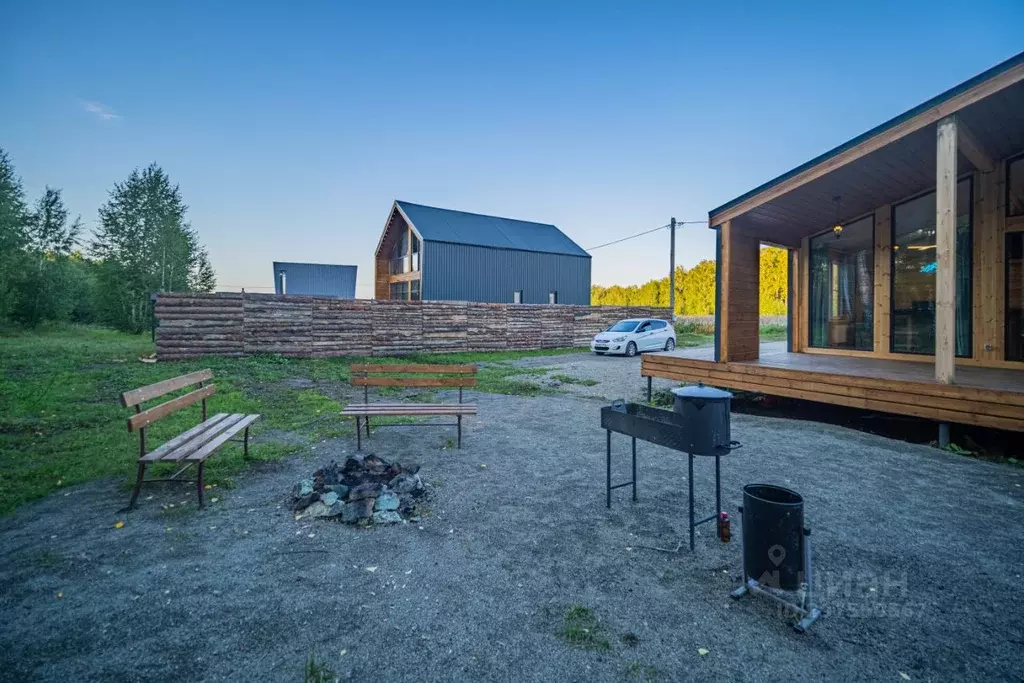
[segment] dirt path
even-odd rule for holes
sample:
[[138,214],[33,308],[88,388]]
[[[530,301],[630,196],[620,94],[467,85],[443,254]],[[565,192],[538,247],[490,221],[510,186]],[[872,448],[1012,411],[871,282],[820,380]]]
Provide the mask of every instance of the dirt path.
[[[1024,472],[831,426],[736,415],[733,434],[745,447],[722,463],[726,507],[735,514],[743,484],[762,480],[789,486],[805,495],[825,615],[808,634],[795,635],[765,601],[728,599],[740,573],[739,543],[724,545],[704,533],[695,552],[669,555],[642,549],[639,545],[674,545],[684,534],[686,459],[663,449],[641,444],[638,504],[620,489],[610,511],[604,507],[604,432],[598,427],[598,400],[562,395],[533,398],[475,395],[481,415],[467,426],[464,451],[442,450],[452,430],[390,429],[373,434],[370,449],[387,458],[420,464],[431,491],[430,513],[418,524],[368,530],[294,519],[285,502],[292,483],[331,458],[343,458],[354,446],[346,438],[324,443],[304,455],[249,471],[202,514],[194,511],[188,491],[157,491],[129,516],[115,514],[127,496],[119,480],[79,486],[23,507],[0,524],[0,681],[300,680],[309,651],[351,680],[598,681],[651,680],[902,680],[1020,680],[1024,674],[1024,616],[1017,595],[1024,560]],[[641,388],[631,360],[575,357],[535,361],[570,372],[593,366],[615,394]],[[584,607],[600,620],[586,651],[561,639],[566,614]],[[713,505],[710,462],[700,461],[696,477],[700,510]],[[616,438],[616,478],[627,476],[627,441]]]

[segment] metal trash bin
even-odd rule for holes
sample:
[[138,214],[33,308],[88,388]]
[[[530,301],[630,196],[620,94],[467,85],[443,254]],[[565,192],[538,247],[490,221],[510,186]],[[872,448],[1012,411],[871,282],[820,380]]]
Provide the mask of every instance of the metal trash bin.
[[[813,603],[813,585],[809,531],[804,525],[804,499],[792,490],[769,484],[748,484],[743,488],[743,505],[741,509],[743,557],[743,585],[731,593],[732,597],[738,599],[749,592],[764,596],[780,604],[800,618],[792,624],[796,630],[802,632],[811,626],[820,615],[820,611]],[[787,591],[796,593],[795,600],[788,597]]]
[[804,552],[803,499],[799,494],[786,488],[765,484],[749,484],[743,488],[742,526],[743,557],[747,575],[765,586],[787,590],[796,590],[803,580],[804,568]]

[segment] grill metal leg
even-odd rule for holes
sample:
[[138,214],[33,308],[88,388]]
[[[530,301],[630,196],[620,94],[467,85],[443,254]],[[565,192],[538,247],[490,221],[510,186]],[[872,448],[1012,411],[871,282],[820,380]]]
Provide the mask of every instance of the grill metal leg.
[[689,499],[689,547],[692,552],[695,547],[694,503],[693,465],[694,462],[692,454],[688,454],[688,477]]
[[357,441],[357,450],[361,450],[361,432],[362,428],[361,419],[359,416],[355,416],[356,431]]
[[458,448],[461,449],[462,429],[462,415],[457,415],[457,440]]
[[632,439],[632,498],[635,503],[637,500],[637,482],[636,439],[634,436]]
[[365,420],[365,424],[366,436],[369,437],[370,435],[370,418],[368,414],[364,419]]
[[610,509],[611,505],[611,430],[606,430],[606,507]]
[[244,431],[243,440],[243,458],[248,460],[249,454],[249,427],[246,427]]
[[649,404],[652,400],[652,377],[648,376],[647,379],[647,401]]
[[716,518],[715,523],[717,529],[722,513],[721,495],[720,474],[720,456],[715,455],[715,475],[716,497]]

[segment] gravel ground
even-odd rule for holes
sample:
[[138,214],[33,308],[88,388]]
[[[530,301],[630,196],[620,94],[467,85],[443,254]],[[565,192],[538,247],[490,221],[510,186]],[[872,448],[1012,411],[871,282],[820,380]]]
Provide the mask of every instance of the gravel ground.
[[[732,433],[745,447],[722,462],[725,506],[734,515],[745,483],[767,481],[791,487],[805,495],[823,616],[807,634],[796,634],[766,601],[752,596],[734,603],[727,595],[740,581],[740,544],[722,544],[705,530],[694,553],[665,554],[639,546],[674,546],[685,537],[685,457],[644,443],[639,446],[639,503],[630,502],[627,488],[615,491],[612,510],[604,508],[604,433],[599,429],[598,400],[565,395],[531,398],[471,394],[480,407],[480,418],[469,422],[462,452],[442,449],[452,430],[386,429],[373,434],[368,451],[421,466],[432,497],[422,523],[368,530],[292,518],[285,501],[291,484],[331,458],[342,458],[355,447],[346,439],[323,443],[306,455],[252,469],[200,514],[185,490],[148,489],[155,497],[127,516],[114,512],[128,496],[121,482],[95,482],[52,495],[0,521],[0,680],[299,680],[311,649],[345,679],[397,681],[904,680],[1021,680],[1024,675],[1024,621],[1019,594],[1024,553],[1024,472],[828,425],[736,415]],[[564,372],[606,376],[610,396],[639,390],[638,361],[582,356],[529,361]],[[601,622],[593,641],[609,645],[598,651],[570,646],[559,637],[566,611],[577,604],[590,608]],[[699,460],[695,481],[701,510],[713,507],[712,462]],[[626,478],[628,440],[614,438],[616,477]]]

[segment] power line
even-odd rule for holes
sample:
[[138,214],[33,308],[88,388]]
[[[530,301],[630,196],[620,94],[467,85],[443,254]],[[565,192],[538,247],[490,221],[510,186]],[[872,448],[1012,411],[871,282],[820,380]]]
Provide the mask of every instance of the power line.
[[609,242],[592,247],[587,249],[587,251],[591,251],[616,244],[661,230],[668,228],[670,224],[666,224],[656,228],[648,230],[625,237]]
[[[656,232],[670,227],[670,223],[661,226],[602,244],[586,249],[586,251],[591,251],[623,242],[632,239]],[[695,224],[707,224],[707,221],[696,220],[698,221],[677,221],[675,226]]]

